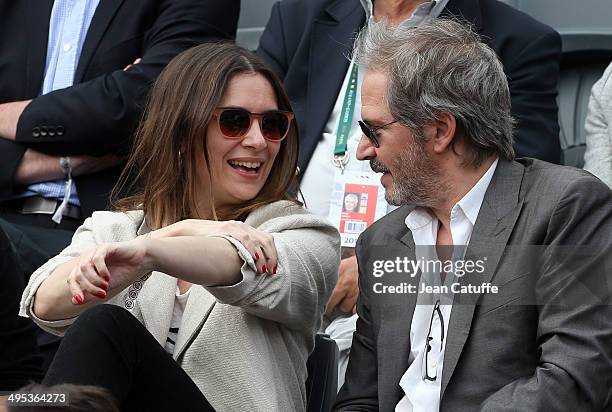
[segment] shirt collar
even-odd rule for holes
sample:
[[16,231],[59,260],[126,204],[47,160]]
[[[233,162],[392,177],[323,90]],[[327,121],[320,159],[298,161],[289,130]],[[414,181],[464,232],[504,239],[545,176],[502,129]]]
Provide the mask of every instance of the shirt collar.
[[475,225],[476,220],[483,202],[485,194],[498,164],[498,159],[495,160],[485,173],[479,180],[456,204],[463,212],[472,224]]
[[[486,192],[496,169],[498,162],[497,158],[479,180],[455,205],[452,209],[460,208],[473,226],[474,226]],[[409,213],[405,220],[405,224],[412,232],[423,229],[429,226],[435,218],[428,208],[420,207],[416,207],[413,211]]]
[[[420,4],[415,10],[413,15],[431,15],[431,17],[438,17],[443,8],[445,7],[449,0],[433,0]],[[366,14],[366,21],[369,22],[373,15],[373,0],[359,0]],[[412,19],[412,16],[407,19],[408,20]]]
[[420,207],[416,207],[409,213],[405,219],[405,223],[408,228],[413,232],[424,228],[430,224],[436,217],[430,212],[428,208]]

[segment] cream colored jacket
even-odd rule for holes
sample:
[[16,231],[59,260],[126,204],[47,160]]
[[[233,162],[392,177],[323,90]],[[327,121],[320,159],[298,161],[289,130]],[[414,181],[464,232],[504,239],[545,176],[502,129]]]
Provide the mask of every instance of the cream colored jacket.
[[[230,237],[244,263],[242,269],[243,280],[233,286],[221,287],[193,286],[185,309],[176,343],[174,357],[217,411],[305,411],[306,360],[313,347],[315,333],[319,328],[324,307],[336,282],[339,263],[339,235],[334,227],[292,203],[281,201],[256,209],[248,217],[244,223],[273,234],[279,260],[277,275],[257,275],[253,259],[241,243]],[[31,317],[40,327],[61,336],[76,318],[57,321],[45,321],[37,318],[32,312],[34,296],[39,285],[59,265],[102,243],[128,240],[149,231],[141,211],[124,213],[96,212],[76,231],[71,245],[36,271],[31,277],[22,297],[20,315]],[[126,308],[147,328],[161,345],[165,343],[172,316],[177,280],[163,273],[153,271],[148,279],[136,282],[107,302]]]
[[601,79],[594,84],[588,106],[588,110],[585,122],[586,140],[585,162],[584,169],[592,173],[612,188],[612,64],[610,64],[605,71]]

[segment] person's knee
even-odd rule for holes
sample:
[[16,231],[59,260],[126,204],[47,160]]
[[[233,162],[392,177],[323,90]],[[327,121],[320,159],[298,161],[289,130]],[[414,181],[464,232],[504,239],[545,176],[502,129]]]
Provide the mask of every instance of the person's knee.
[[105,331],[121,331],[128,330],[136,325],[141,324],[129,312],[120,306],[108,304],[100,304],[88,309],[81,314],[69,330],[79,330],[83,328],[87,329],[91,331],[95,329]]

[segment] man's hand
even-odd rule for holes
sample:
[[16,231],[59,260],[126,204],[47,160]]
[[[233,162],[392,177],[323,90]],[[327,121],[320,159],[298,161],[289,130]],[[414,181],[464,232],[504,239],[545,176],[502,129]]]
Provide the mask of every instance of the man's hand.
[[20,117],[25,108],[32,100],[25,100],[23,101],[19,101],[0,104],[0,137],[10,140],[15,140],[17,125]]
[[358,270],[357,261],[355,255],[341,260],[339,271],[338,281],[326,306],[325,315],[329,320],[337,307],[341,313],[351,314],[356,313],[356,304],[359,293],[358,280]]
[[[26,185],[64,178],[64,173],[60,166],[59,161],[60,157],[45,154],[31,149],[27,149],[15,174],[15,184],[20,185]],[[89,174],[97,172],[118,165],[122,159],[114,154],[108,154],[98,157],[85,155],[71,156],[70,159],[74,176]]]

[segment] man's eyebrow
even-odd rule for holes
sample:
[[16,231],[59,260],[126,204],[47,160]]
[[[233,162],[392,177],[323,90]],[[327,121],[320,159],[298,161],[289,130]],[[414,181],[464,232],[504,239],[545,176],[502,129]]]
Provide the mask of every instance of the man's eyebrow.
[[361,121],[364,123],[369,126],[375,126],[377,122],[370,120],[362,116]]
[[364,123],[368,126],[372,128],[377,128],[386,125],[388,122],[372,120],[367,120],[367,119],[362,117],[362,122]]

